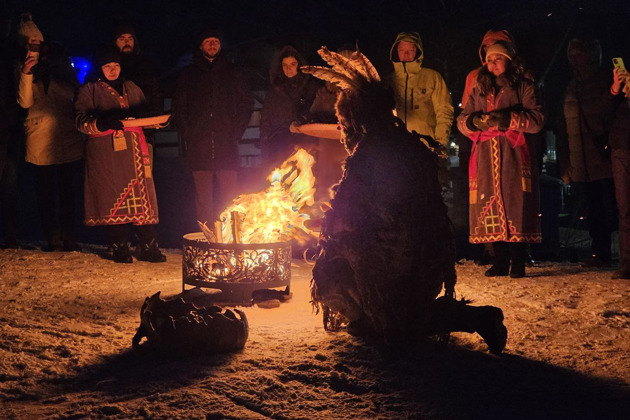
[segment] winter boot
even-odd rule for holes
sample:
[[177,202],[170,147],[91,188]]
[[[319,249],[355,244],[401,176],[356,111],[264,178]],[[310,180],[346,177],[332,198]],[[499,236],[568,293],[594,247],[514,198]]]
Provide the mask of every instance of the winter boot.
[[493,306],[485,306],[479,307],[468,305],[469,301],[461,300],[459,301],[443,297],[436,299],[432,317],[429,323],[430,328],[428,332],[431,335],[458,331],[472,333],[477,332],[484,340],[488,346],[491,353],[496,354],[500,354],[503,350],[507,341],[507,330],[503,323],[503,313],[501,309]]
[[121,242],[112,244],[112,248],[113,252],[112,256],[115,263],[132,263],[133,261],[131,253],[127,243],[125,242]]
[[503,323],[504,316],[502,311],[500,308],[489,306],[484,306],[482,307],[476,307],[478,324],[476,331],[484,340],[488,346],[490,352],[496,355],[500,354],[506,346],[507,338],[507,329]]
[[527,244],[521,243],[511,243],[510,246],[511,268],[509,274],[511,278],[521,278],[525,277],[525,271],[526,263],[529,258],[527,251]]
[[509,251],[508,244],[504,242],[494,242],[493,246],[495,254],[493,264],[485,273],[485,277],[508,276],[510,267],[509,256]]
[[138,245],[137,254],[137,259],[140,261],[145,261],[155,263],[159,263],[166,262],[166,256],[159,251],[158,245],[156,239],[152,239],[149,243],[143,243]]

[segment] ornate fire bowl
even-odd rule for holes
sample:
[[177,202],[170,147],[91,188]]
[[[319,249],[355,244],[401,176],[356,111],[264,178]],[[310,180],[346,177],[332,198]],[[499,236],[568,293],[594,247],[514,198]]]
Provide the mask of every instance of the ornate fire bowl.
[[184,235],[183,240],[183,290],[186,291],[186,285],[222,290],[224,298],[234,302],[243,302],[250,301],[254,291],[272,288],[285,287],[285,293],[289,294],[290,288],[291,266],[291,242],[244,244],[209,243],[201,231]]

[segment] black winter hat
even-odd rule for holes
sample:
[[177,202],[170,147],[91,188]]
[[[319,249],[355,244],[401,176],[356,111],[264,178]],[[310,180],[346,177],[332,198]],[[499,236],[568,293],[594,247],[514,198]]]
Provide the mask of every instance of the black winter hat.
[[113,37],[114,40],[124,34],[130,34],[135,38],[136,38],[136,34],[134,29],[132,25],[130,23],[126,22],[121,22],[116,25],[113,29],[112,33]]
[[222,37],[222,33],[220,29],[216,28],[208,28],[204,30],[203,30],[197,38],[197,45],[200,46],[205,39],[210,38],[216,38],[220,40],[221,42],[223,41]]
[[100,68],[106,64],[114,62],[119,63],[121,62],[120,54],[117,48],[113,47],[102,47],[97,50],[94,56],[94,61],[96,65]]

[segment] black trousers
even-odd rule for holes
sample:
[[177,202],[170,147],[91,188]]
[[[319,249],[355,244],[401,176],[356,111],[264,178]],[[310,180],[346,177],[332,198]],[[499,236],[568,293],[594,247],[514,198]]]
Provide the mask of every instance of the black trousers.
[[619,237],[620,267],[624,269],[630,269],[630,150],[613,150],[612,155],[612,164],[619,219]]
[[40,166],[35,165],[36,194],[41,223],[48,244],[58,245],[64,240],[74,242],[74,227],[77,215],[76,185],[75,174],[78,173],[77,168],[81,165],[82,160],[70,163]]
[[[2,230],[2,234],[5,244],[17,244],[18,206],[17,165],[17,159],[8,150],[0,150],[0,213]],[[8,131],[0,134],[3,138],[0,141],[0,145],[13,139]]]
[[616,231],[618,220],[618,215],[615,194],[615,185],[612,178],[608,178],[587,182],[578,182],[573,184],[576,188],[577,192],[585,201],[586,207],[587,225],[592,242],[591,247],[592,254],[604,261],[609,261],[611,257],[612,232]]

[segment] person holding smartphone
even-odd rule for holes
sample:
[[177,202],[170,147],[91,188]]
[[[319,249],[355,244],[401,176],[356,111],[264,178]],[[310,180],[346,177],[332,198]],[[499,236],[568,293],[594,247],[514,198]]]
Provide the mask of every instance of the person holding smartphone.
[[609,126],[609,114],[606,108],[610,80],[608,72],[603,69],[601,63],[602,50],[598,40],[591,38],[574,38],[568,43],[567,56],[574,75],[570,80],[564,94],[562,114],[558,129],[557,149],[561,178],[565,184],[570,184],[578,201],[573,219],[576,224],[586,215],[586,223],[591,239],[590,256],[583,259],[582,266],[589,268],[597,268],[611,264],[612,231],[616,230],[617,217],[610,151],[608,142]]
[[17,103],[28,112],[24,124],[26,135],[26,161],[34,167],[38,208],[47,244],[42,249],[46,251],[60,251],[69,252],[82,250],[75,240],[74,230],[76,209],[76,195],[75,174],[79,173],[81,161],[83,157],[83,140],[74,127],[73,100],[74,93],[79,84],[69,58],[60,44],[48,42],[44,44],[44,38],[29,14],[24,14],[21,19],[19,34],[25,47],[24,58],[19,75]]
[[610,97],[613,116],[611,122],[609,139],[612,150],[612,168],[619,215],[619,243],[620,263],[619,267],[612,275],[612,279],[630,279],[630,98],[630,74],[626,71],[621,58],[614,58],[613,63],[613,82],[610,89]]

